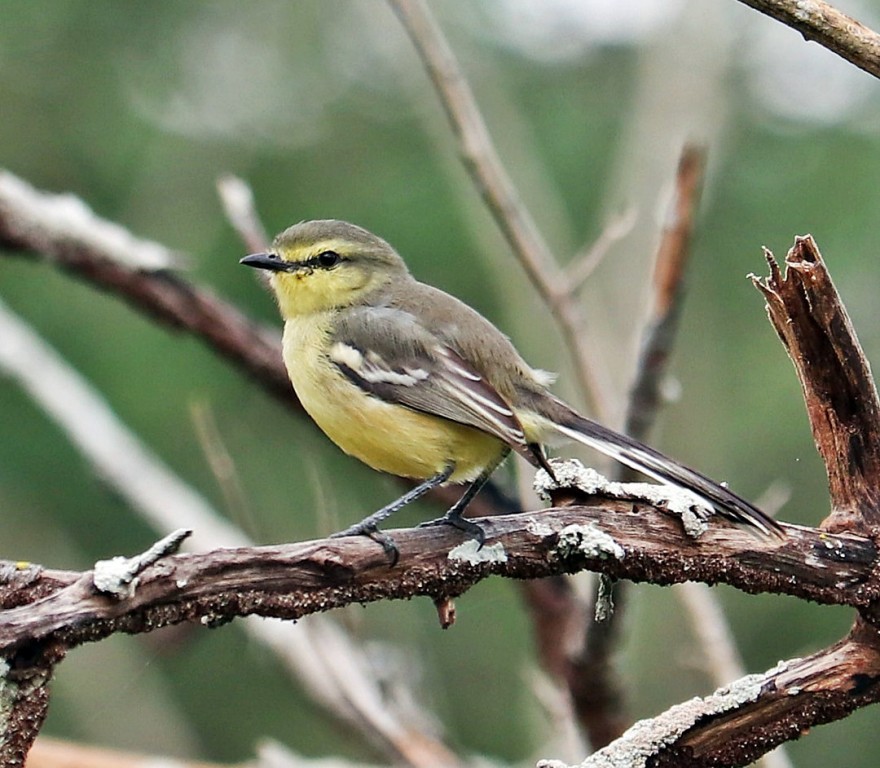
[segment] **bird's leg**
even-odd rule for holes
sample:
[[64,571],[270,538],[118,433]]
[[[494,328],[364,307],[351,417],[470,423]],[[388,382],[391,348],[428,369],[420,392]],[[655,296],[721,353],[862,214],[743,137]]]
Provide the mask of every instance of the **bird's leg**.
[[424,481],[393,502],[369,515],[359,522],[339,532],[332,534],[330,538],[337,538],[360,535],[366,535],[381,544],[392,560],[392,564],[396,563],[399,552],[391,537],[378,530],[378,524],[407,505],[423,496],[429,491],[447,481],[456,467],[451,461],[442,471]]
[[458,529],[477,541],[481,548],[485,538],[485,530],[479,525],[463,517],[463,511],[486,483],[497,468],[509,454],[510,449],[506,449],[493,462],[486,466],[477,478],[471,483],[462,496],[447,512],[444,516],[435,520],[422,523],[420,527],[439,525],[449,525]]

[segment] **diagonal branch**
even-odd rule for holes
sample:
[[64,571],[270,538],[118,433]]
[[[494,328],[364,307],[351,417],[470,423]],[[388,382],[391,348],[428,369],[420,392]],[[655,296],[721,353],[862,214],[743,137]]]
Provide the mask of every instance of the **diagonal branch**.
[[684,296],[684,282],[697,208],[699,203],[705,167],[705,149],[687,144],[682,150],[676,174],[674,194],[656,255],[653,282],[653,309],[644,332],[634,380],[630,394],[625,423],[625,433],[641,440],[646,440],[656,418],[661,402],[661,390],[677,332]]
[[262,328],[208,290],[193,285],[169,271],[175,266],[172,253],[158,244],[136,238],[120,227],[97,217],[79,200],[66,195],[52,195],[40,192],[8,172],[0,171],[0,247],[20,256],[50,260],[64,271],[120,297],[166,326],[176,330],[186,330],[260,380],[271,393],[283,401],[295,399],[282,363],[278,336]]
[[[658,717],[637,723],[617,741],[584,761],[578,768],[603,768],[614,765],[647,765],[674,768],[721,768],[745,765],[782,742],[800,737],[807,728],[843,718],[860,708],[880,700],[880,656],[876,631],[858,626],[848,637],[836,644],[806,658],[783,662],[764,674],[748,676],[708,696],[674,706]],[[538,768],[561,768],[557,762],[542,761]]]
[[861,69],[880,78],[880,35],[863,24],[841,12],[831,5],[821,0],[739,0],[745,4],[767,15],[800,32],[805,39],[814,41]]
[[455,134],[464,165],[518,259],[555,318],[575,359],[576,368],[584,394],[590,401],[600,421],[607,421],[611,410],[605,382],[599,378],[604,369],[595,359],[595,346],[585,330],[586,323],[566,275],[558,265],[499,157],[472,91],[452,51],[424,0],[389,0],[409,35],[430,76]]

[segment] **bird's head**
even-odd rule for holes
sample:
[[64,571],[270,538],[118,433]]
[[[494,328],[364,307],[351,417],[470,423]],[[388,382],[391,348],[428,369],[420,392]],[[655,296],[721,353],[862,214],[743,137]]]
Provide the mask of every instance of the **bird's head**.
[[301,222],[278,234],[268,252],[248,255],[239,263],[268,271],[283,317],[288,318],[358,304],[375,291],[395,280],[408,279],[409,274],[403,260],[388,243],[361,227],[340,220],[316,220]]

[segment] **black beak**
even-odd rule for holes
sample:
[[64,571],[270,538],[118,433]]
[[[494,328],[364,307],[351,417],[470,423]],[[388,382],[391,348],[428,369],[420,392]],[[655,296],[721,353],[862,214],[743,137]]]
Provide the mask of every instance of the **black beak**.
[[293,265],[280,259],[277,255],[269,253],[257,253],[246,256],[240,260],[240,264],[255,268],[273,271],[289,271]]

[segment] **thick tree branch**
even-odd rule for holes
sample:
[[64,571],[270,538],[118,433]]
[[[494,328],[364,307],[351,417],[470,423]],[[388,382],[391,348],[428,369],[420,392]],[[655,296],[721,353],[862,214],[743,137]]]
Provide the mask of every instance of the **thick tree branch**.
[[[12,663],[37,658],[47,642],[69,646],[99,639],[115,631],[142,632],[183,621],[213,622],[251,614],[293,619],[349,604],[426,595],[434,599],[459,595],[490,574],[527,579],[589,569],[636,581],[670,584],[691,580],[729,584],[746,591],[788,594],[822,603],[869,607],[880,595],[880,579],[874,572],[877,551],[873,541],[849,534],[835,534],[786,525],[786,542],[760,539],[748,532],[718,522],[696,540],[683,536],[678,520],[640,501],[603,501],[603,506],[582,506],[585,499],[567,495],[576,505],[481,520],[489,535],[482,550],[461,539],[460,533],[442,528],[394,531],[400,551],[399,565],[392,567],[382,549],[368,538],[330,539],[290,545],[238,548],[168,557],[143,572],[133,597],[113,600],[95,588],[91,571],[83,574],[37,570],[22,578],[12,563],[1,572],[15,575],[0,587],[0,654]],[[596,544],[592,537],[616,544],[613,552]]]
[[656,764],[662,766],[715,765],[740,765],[761,755],[770,747],[800,736],[806,728],[843,718],[855,710],[880,700],[880,658],[877,633],[873,629],[869,638],[863,631],[857,630],[849,637],[830,648],[805,658],[784,663],[757,681],[760,685],[760,694],[754,700],[727,713],[702,718],[679,741],[662,752]]
[[[401,553],[399,563],[391,567],[382,549],[367,538],[333,539],[274,547],[242,548],[168,557],[141,573],[134,595],[118,600],[96,590],[93,573],[55,572],[6,564],[0,570],[10,581],[0,585],[0,654],[12,671],[5,679],[24,689],[44,691],[41,684],[68,648],[118,632],[139,633],[186,620],[215,626],[237,616],[254,614],[292,619],[352,603],[426,596],[436,600],[459,595],[490,574],[525,579],[592,569],[620,578],[666,584],[694,579],[731,584],[745,590],[786,593],[820,602],[869,607],[880,594],[880,579],[875,572],[876,548],[873,542],[848,534],[838,535],[786,525],[786,542],[757,539],[752,533],[715,523],[696,541],[683,536],[679,521],[637,500],[607,502],[604,507],[571,506],[482,520],[489,536],[482,550],[448,529],[419,529],[393,532]],[[815,722],[845,713],[837,699],[828,710],[823,708],[825,689],[800,700]],[[15,739],[33,738],[39,723],[39,710],[33,722],[16,723]],[[849,708],[869,702],[876,692],[871,685]],[[37,707],[18,707],[14,712],[32,715]],[[559,500],[584,501],[561,490]],[[750,720],[745,716],[739,727],[747,732]]]
[[822,0],[740,0],[745,4],[767,15],[800,32],[805,39],[814,41],[853,64],[876,77],[880,77],[880,35]]

